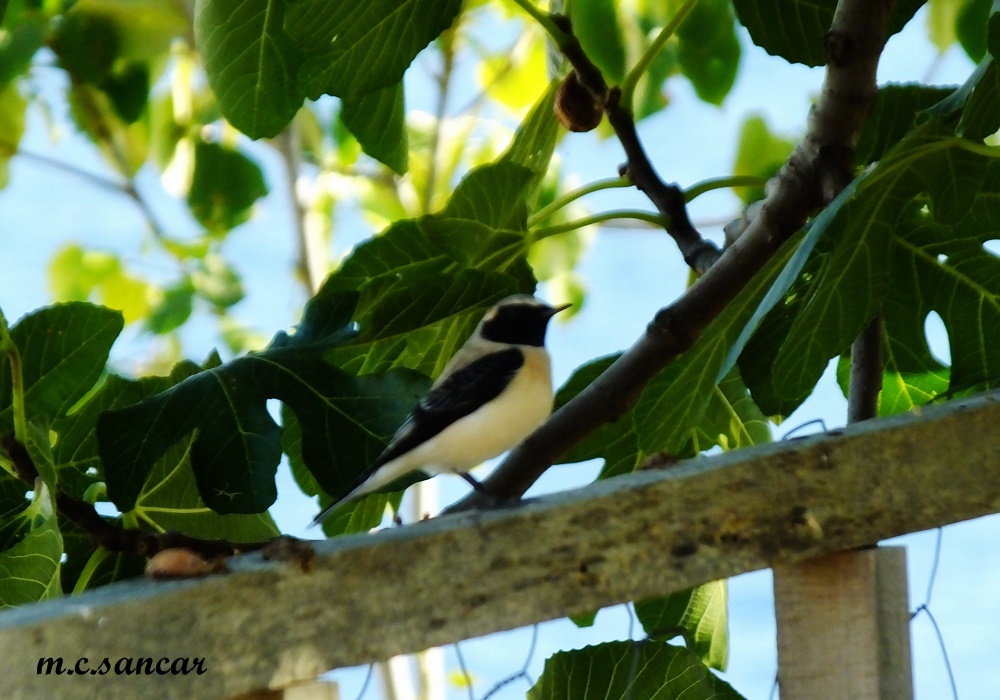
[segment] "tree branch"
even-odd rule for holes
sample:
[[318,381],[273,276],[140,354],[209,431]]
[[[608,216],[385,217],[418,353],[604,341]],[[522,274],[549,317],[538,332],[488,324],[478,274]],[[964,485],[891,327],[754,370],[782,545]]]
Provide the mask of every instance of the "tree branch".
[[882,316],[880,312],[856,339],[851,348],[851,369],[848,396],[848,424],[875,418],[878,414],[878,399],[882,386],[883,368],[882,345]]
[[[846,182],[850,174],[854,149],[859,132],[873,105],[876,94],[875,72],[885,40],[885,30],[893,0],[840,0],[826,41],[827,69],[822,92],[811,111],[805,135],[768,189],[768,196],[744,232],[681,298],[658,312],[642,337],[594,382],[557,412],[513,451],[484,483],[492,493],[510,498],[521,496],[551,464],[594,430],[623,416],[651,378],[687,349],[787,239],[799,229],[813,211],[833,197],[835,184]],[[448,510],[462,510],[486,505],[483,498],[474,492]]]

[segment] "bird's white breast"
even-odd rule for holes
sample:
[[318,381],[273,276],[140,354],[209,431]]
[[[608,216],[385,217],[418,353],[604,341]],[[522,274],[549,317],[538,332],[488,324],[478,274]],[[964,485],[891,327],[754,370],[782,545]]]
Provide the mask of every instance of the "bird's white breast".
[[410,468],[420,468],[429,473],[452,472],[465,472],[485,461],[499,455],[515,446],[543,422],[552,413],[553,395],[549,357],[544,348],[522,347],[526,361],[511,382],[497,398],[452,424],[437,435],[413,450],[398,461],[405,460]]

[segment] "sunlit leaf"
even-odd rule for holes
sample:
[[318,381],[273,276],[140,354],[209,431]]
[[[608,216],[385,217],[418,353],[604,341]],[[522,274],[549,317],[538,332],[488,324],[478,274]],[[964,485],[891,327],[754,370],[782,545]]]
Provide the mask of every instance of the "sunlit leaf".
[[549,83],[546,54],[545,34],[533,28],[527,28],[521,36],[511,52],[485,57],[478,65],[477,71],[479,83],[493,99],[514,112],[518,112],[530,106],[537,95],[543,92]]
[[43,487],[36,496],[35,502],[18,516],[26,526],[27,530],[23,537],[14,545],[0,552],[0,579],[6,583],[0,589],[0,609],[32,603],[61,595],[60,568],[60,558],[63,552],[63,543],[56,519],[49,506],[44,503],[49,499],[48,489]]
[[14,83],[10,83],[0,87],[0,189],[6,186],[8,179],[8,164],[11,157],[16,153],[21,138],[24,132],[27,103]]
[[[733,175],[749,175],[767,178],[774,176],[787,159],[795,145],[791,139],[784,138],[773,133],[762,116],[750,115],[743,123],[739,137],[738,146],[733,167]],[[733,190],[743,201],[749,203],[763,198],[763,187],[738,187]]]
[[717,677],[687,649],[655,642],[615,641],[570,651],[558,652],[546,660],[542,675],[528,693],[529,700],[572,698],[576,700],[626,700],[632,698],[669,698],[731,700],[742,698],[731,686]]
[[928,36],[941,53],[948,49],[956,40],[956,20],[961,8],[967,0],[927,0],[928,9],[927,20]]
[[694,645],[691,649],[706,666],[722,671],[726,671],[729,647],[727,616],[728,588],[726,580],[712,582],[684,591],[676,592],[665,597],[639,601],[634,604],[636,615],[647,635],[655,639],[669,640],[684,631],[685,642]]

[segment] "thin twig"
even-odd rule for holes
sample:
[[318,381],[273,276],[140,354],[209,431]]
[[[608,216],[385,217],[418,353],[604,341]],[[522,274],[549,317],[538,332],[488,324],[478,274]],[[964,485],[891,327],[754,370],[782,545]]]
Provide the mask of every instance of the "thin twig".
[[627,178],[646,195],[665,218],[667,232],[674,238],[687,264],[698,273],[703,273],[718,259],[720,252],[715,244],[702,238],[692,224],[687,212],[685,195],[677,184],[666,185],[655,171],[639,139],[630,107],[621,101],[622,93],[619,88],[609,88],[600,71],[584,52],[572,29],[568,17],[555,15],[551,17],[567,38],[560,44],[560,48],[575,71],[582,86],[587,89],[597,103],[604,104],[605,113],[626,154],[627,162],[619,167],[619,174]]

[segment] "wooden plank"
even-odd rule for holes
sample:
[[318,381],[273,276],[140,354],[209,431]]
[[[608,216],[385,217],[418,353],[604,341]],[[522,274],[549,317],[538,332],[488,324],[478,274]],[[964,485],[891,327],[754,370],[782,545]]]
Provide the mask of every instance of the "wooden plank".
[[905,547],[888,547],[836,553],[798,564],[776,566],[774,570],[775,605],[778,633],[779,684],[782,700],[809,700],[813,698],[864,700],[905,700],[913,696],[910,662],[909,621]]
[[[353,665],[632,600],[668,593],[704,582],[1000,511],[1000,432],[1000,393],[995,393],[848,428],[841,434],[793,440],[619,477],[510,509],[453,515],[371,535],[348,536],[316,544],[316,569],[308,575],[292,565],[265,562],[256,554],[237,558],[226,576],[183,582],[133,581],[0,614],[0,698],[76,698],[100,691],[101,696],[174,698],[225,697],[261,688],[284,687],[332,668]],[[204,673],[172,676],[40,675],[35,672],[42,657],[61,657],[67,665],[87,656],[94,669],[102,658],[202,658]]]

